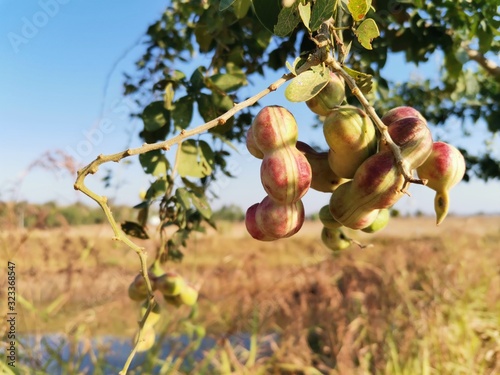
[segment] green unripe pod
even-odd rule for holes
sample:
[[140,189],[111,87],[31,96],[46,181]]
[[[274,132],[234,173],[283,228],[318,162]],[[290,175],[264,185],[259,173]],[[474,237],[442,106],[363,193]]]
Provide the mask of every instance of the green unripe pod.
[[385,228],[387,225],[389,221],[390,217],[390,213],[389,209],[380,209],[377,214],[376,218],[375,219],[369,226],[362,229],[363,232],[370,233],[374,233],[379,231]]
[[331,251],[336,252],[343,250],[347,248],[351,245],[351,241],[344,235],[343,231],[339,228],[331,229],[324,227],[321,233],[321,237],[323,244],[331,250]]
[[367,114],[359,108],[352,106],[344,106],[332,110],[325,120],[323,126],[323,130],[325,138],[330,148],[329,155],[329,163],[332,170],[336,175],[343,178],[352,179],[356,171],[363,162],[377,151],[377,141],[375,128],[371,120]]

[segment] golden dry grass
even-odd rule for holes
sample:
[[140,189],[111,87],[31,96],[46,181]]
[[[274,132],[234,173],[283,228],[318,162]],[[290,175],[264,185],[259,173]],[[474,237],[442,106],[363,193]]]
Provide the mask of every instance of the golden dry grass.
[[[500,217],[450,217],[439,227],[435,227],[433,218],[394,218],[383,232],[374,234],[350,233],[359,241],[374,246],[364,249],[352,247],[338,256],[332,256],[319,239],[321,225],[317,222],[308,222],[298,234],[290,239],[269,243],[258,242],[250,238],[241,224],[223,224],[221,234],[211,232],[190,240],[183,263],[165,265],[166,269],[175,270],[200,287],[199,314],[193,323],[203,325],[209,334],[218,336],[241,332],[257,332],[261,338],[267,333],[279,333],[280,340],[273,353],[277,373],[292,373],[276,363],[310,366],[330,374],[500,374]],[[127,287],[140,268],[137,256],[122,244],[112,241],[109,227],[101,226],[25,232],[1,232],[0,237],[0,264],[10,260],[16,263],[18,293],[26,302],[18,301],[19,321],[18,330],[25,332],[73,332],[78,329],[89,335],[112,334],[132,337],[136,329],[137,307],[127,297]],[[164,330],[172,334],[180,329],[179,322],[190,311],[184,307],[177,310],[164,305]],[[154,239],[141,242],[152,254],[156,245]],[[5,278],[0,278],[0,298],[5,299]]]

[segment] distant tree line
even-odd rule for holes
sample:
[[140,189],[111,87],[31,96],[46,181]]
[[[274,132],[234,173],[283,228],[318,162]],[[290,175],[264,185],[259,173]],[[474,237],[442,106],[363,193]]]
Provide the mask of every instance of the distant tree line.
[[[105,217],[100,207],[91,207],[79,202],[73,204],[61,206],[54,202],[49,202],[42,204],[35,204],[23,201],[21,202],[6,202],[0,201],[0,227],[21,227],[31,229],[36,228],[40,229],[60,227],[69,225],[70,226],[98,224],[105,222]],[[133,209],[127,206],[117,206],[113,208],[113,213],[118,221],[127,220],[134,216],[135,212]]]
[[[35,204],[24,201],[18,202],[10,202],[0,201],[0,227],[18,227],[31,229],[35,228],[40,229],[53,228],[65,226],[74,226],[100,224],[105,222],[105,217],[100,207],[92,207],[79,202],[68,205],[59,205],[55,202],[51,201],[43,204]],[[227,221],[236,222],[244,220],[245,214],[241,207],[234,205],[225,205],[213,213],[212,219],[215,221]],[[113,215],[118,222],[129,220],[135,221],[137,216],[137,210],[127,206],[118,205],[113,207]]]

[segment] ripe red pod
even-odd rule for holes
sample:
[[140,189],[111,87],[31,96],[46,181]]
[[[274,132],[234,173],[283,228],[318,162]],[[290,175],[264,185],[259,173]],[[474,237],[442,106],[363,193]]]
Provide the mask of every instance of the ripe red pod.
[[247,211],[245,223],[249,233],[253,238],[264,241],[270,241],[291,236],[299,231],[303,224],[304,220],[304,208],[301,200],[290,204],[284,205],[278,204],[267,196],[259,204],[251,206]]
[[266,154],[261,165],[261,180],[264,188],[270,197],[275,201],[281,204],[289,204],[297,201],[304,196],[310,186],[312,174],[310,165],[304,155],[294,147],[284,147],[278,149],[273,152]]
[[256,116],[252,124],[253,139],[257,148],[265,155],[281,147],[288,146],[294,147],[298,138],[298,129],[296,121],[293,115],[286,109],[280,106],[266,106]]
[[[398,107],[389,111],[382,117],[382,121],[387,125],[389,134],[394,143],[400,147],[402,155],[405,160],[409,165],[410,169],[414,169],[420,166],[427,158],[431,154],[433,140],[432,135],[425,119],[418,111],[410,107]],[[387,149],[386,145],[382,144],[379,146],[383,150]]]
[[384,151],[376,154],[367,159],[356,172],[353,180],[339,186],[332,194],[330,202],[330,211],[335,219],[345,226],[354,229],[362,229],[370,225],[376,218],[380,209],[387,208],[396,203],[403,195],[402,189],[404,184],[404,178],[399,172],[398,168],[390,151]]
[[455,185],[463,179],[466,167],[464,158],[458,149],[451,145],[444,142],[434,142],[430,156],[417,170],[419,178],[427,180],[427,186],[436,191],[434,206],[436,214],[436,221],[438,225],[442,222],[447,215],[449,207],[449,190]]

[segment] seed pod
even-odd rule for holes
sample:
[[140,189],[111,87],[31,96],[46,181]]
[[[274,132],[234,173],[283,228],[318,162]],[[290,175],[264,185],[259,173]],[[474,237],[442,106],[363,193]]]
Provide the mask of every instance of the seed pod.
[[347,248],[351,245],[351,241],[344,235],[343,231],[339,228],[332,229],[324,227],[321,233],[321,238],[324,245],[334,252],[338,252]]
[[[414,169],[420,166],[427,158],[431,154],[433,140],[432,135],[423,116],[417,111],[410,107],[398,107],[391,110],[384,115],[381,120],[388,126],[388,132],[395,144],[399,146],[401,150],[402,156],[409,165],[410,169]],[[388,150],[387,146],[381,142],[380,150]]]
[[323,130],[325,138],[330,148],[329,155],[329,161],[332,171],[338,176],[344,178],[351,179],[359,167],[365,160],[376,152],[377,148],[377,143],[375,127],[366,113],[360,109],[353,106],[344,106],[332,110],[325,120],[323,126]]
[[332,194],[329,207],[333,217],[342,224],[347,227],[354,229],[362,229],[368,226],[376,219],[379,209],[388,208],[398,201],[403,195],[402,189],[404,184],[404,178],[399,172],[391,151],[384,151],[376,154],[367,159],[356,172],[354,179],[338,187]]
[[252,124],[253,138],[256,146],[264,155],[273,151],[280,147],[289,146],[294,147],[298,138],[298,129],[296,121],[294,117],[288,110],[283,107],[277,106],[266,106],[256,116]]
[[266,241],[270,241],[291,236],[299,231],[304,221],[304,208],[301,200],[291,204],[283,205],[277,203],[266,196],[260,204],[251,206],[247,211],[245,223],[248,231],[255,239]]
[[317,95],[310,99],[306,101],[306,105],[308,106],[311,111],[321,116],[327,116],[331,110],[337,107],[344,101],[345,97],[345,86],[344,79],[340,76],[333,72],[330,72],[330,81]]
[[340,178],[331,170],[328,159],[328,152],[318,152],[304,142],[298,141],[296,145],[297,149],[304,154],[311,167],[312,174],[311,179],[311,188],[321,192],[332,192],[341,184],[348,181],[346,179]]
[[436,215],[436,222],[438,226],[447,215],[449,208],[449,190],[455,185],[463,179],[466,167],[464,157],[457,148],[444,142],[434,142],[430,156],[427,159],[417,170],[419,178],[427,180],[427,186],[436,191],[434,204]]
[[288,204],[296,202],[303,197],[310,187],[312,175],[311,167],[304,155],[294,147],[286,146],[265,155],[261,165],[261,180],[264,188],[270,197],[278,203],[283,204]]

